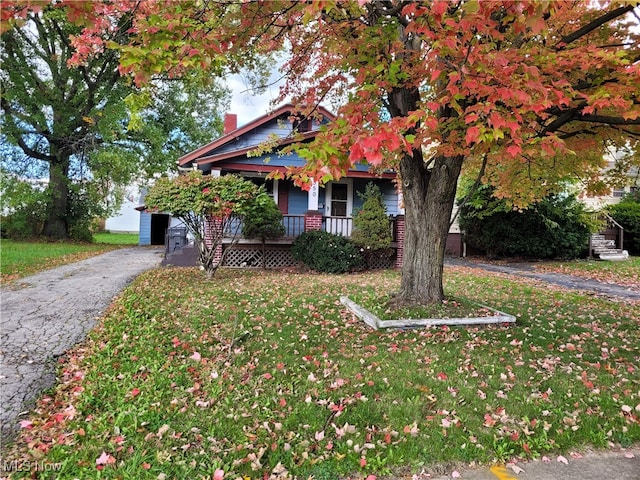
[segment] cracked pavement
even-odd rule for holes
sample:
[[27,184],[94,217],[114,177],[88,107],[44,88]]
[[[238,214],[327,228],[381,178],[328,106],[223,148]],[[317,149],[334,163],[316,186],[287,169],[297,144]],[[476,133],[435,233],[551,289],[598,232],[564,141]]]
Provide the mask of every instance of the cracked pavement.
[[23,278],[1,288],[0,325],[0,415],[1,434],[3,439],[11,438],[18,429],[20,416],[31,408],[41,392],[53,386],[56,380],[56,360],[70,348],[83,340],[112,301],[135,277],[144,271],[159,266],[163,256],[163,248],[134,247],[115,250],[71,264],[66,265]]

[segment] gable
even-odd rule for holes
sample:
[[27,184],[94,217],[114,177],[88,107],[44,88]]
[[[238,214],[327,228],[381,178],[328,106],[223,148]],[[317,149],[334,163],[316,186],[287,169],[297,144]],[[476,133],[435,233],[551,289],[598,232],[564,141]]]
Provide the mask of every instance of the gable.
[[[295,153],[282,154],[271,152],[256,156],[248,156],[247,154],[266,142],[271,141],[274,137],[279,139],[279,146],[301,141],[310,141],[315,138],[321,125],[333,121],[337,117],[322,107],[317,107],[322,119],[306,119],[300,120],[292,116],[293,105],[287,104],[270,113],[259,118],[185,155],[178,160],[178,165],[183,168],[195,167],[206,173],[216,170],[231,172],[254,172],[266,174],[277,170],[284,173],[287,167],[302,167],[306,161]],[[348,177],[373,178],[395,178],[396,174],[392,172],[377,174],[371,173],[367,164],[359,164],[349,171]]]
[[[178,165],[182,167],[189,167],[195,162],[206,170],[210,169],[212,164],[231,159],[247,158],[246,153],[275,137],[280,138],[282,144],[293,142],[293,134],[296,129],[301,132],[304,138],[313,138],[317,132],[321,123],[327,123],[335,118],[329,111],[321,107],[319,109],[322,118],[319,122],[317,119],[300,121],[291,115],[294,106],[288,104],[243,126],[232,131],[208,144],[201,147],[185,155],[178,160]],[[256,163],[257,158],[252,161]]]

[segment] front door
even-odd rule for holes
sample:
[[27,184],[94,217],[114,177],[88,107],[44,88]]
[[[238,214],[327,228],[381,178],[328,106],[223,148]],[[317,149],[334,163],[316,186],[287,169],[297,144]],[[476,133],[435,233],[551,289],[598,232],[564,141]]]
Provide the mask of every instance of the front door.
[[327,201],[325,211],[327,216],[326,221],[326,230],[332,233],[350,237],[351,232],[352,222],[351,218],[353,205],[353,188],[351,179],[346,179],[338,182],[330,182],[327,186]]

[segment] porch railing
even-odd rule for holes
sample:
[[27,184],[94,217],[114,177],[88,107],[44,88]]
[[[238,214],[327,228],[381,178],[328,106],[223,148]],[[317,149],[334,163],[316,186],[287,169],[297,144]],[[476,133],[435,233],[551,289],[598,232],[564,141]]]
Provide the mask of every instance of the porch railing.
[[282,223],[285,228],[285,238],[294,238],[298,236],[304,232],[305,228],[305,219],[304,215],[283,215]]
[[330,233],[341,235],[346,237],[350,237],[352,232],[353,224],[353,217],[348,217],[324,216],[322,220],[322,229]]
[[[322,223],[322,230],[347,237],[350,237],[353,229],[353,217],[345,217],[323,216]],[[282,223],[285,228],[285,233],[282,238],[291,239],[295,238],[305,231],[305,215],[283,215]],[[242,230],[241,219],[235,218],[226,225],[225,236],[232,237],[234,233],[241,234]],[[395,241],[395,218],[390,216],[389,223],[389,227],[392,233],[393,241]]]

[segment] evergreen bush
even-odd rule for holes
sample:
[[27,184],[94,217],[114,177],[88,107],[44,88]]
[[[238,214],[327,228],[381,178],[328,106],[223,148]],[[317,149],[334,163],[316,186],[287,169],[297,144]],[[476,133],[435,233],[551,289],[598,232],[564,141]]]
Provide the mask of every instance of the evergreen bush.
[[351,237],[351,241],[360,248],[366,268],[370,269],[374,266],[380,264],[379,259],[389,259],[393,254],[391,247],[392,238],[391,227],[379,186],[370,181],[366,186],[363,193],[358,192],[358,196],[363,200],[363,205],[356,213],[353,219],[353,229]]
[[342,236],[323,231],[309,231],[303,233],[296,238],[292,247],[292,252],[294,259],[301,262],[314,271],[325,273],[345,273],[358,269],[362,264],[362,258],[358,248],[348,239]]
[[594,223],[584,204],[578,201],[574,195],[551,195],[521,211],[510,210],[506,202],[492,196],[493,190],[488,187],[482,187],[471,200],[460,208],[460,226],[465,235],[465,240],[470,247],[486,251],[489,257],[522,257],[540,259],[570,259],[587,255],[589,236],[594,229]]
[[282,214],[273,200],[264,190],[260,190],[252,206],[246,215],[243,222],[243,235],[247,238],[253,238],[262,240],[262,267],[266,269],[266,255],[265,246],[266,240],[282,237],[285,233],[285,228],[282,222],[283,217]]

